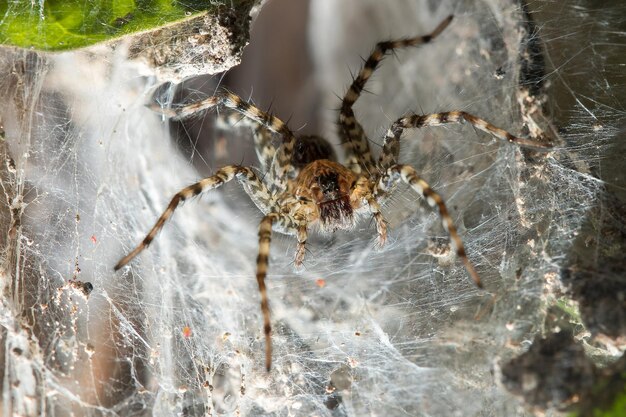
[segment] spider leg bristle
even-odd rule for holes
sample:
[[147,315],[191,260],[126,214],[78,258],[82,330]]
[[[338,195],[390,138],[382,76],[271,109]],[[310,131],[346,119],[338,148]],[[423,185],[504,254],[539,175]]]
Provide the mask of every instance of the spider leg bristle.
[[293,113],[291,113],[285,122],[286,125],[289,125],[291,120],[292,120],[293,116]]
[[270,113],[274,104],[275,100],[275,96],[272,96],[270,103],[268,107],[267,112]]
[[[346,67],[350,75],[351,81],[352,82],[354,82],[355,78],[356,78],[351,67],[348,65],[346,65]],[[341,99],[343,99],[342,97]]]
[[372,91],[365,88],[364,88],[360,91],[363,93],[371,94],[375,96],[377,96],[377,94]]

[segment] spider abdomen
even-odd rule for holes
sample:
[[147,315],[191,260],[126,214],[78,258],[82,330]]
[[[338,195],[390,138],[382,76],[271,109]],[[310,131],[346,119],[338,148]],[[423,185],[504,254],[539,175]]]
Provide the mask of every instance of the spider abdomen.
[[324,160],[336,161],[336,155],[332,147],[327,140],[322,137],[313,135],[307,135],[303,136],[299,136],[296,140],[291,161],[295,168],[301,168],[317,160]]

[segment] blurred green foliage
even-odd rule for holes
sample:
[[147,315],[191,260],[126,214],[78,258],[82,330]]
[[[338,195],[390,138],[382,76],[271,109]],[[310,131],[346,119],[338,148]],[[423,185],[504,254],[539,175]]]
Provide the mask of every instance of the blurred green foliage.
[[49,51],[58,51],[78,48],[131,33],[152,29],[217,7],[224,0],[6,0],[0,0],[0,43],[26,48]]

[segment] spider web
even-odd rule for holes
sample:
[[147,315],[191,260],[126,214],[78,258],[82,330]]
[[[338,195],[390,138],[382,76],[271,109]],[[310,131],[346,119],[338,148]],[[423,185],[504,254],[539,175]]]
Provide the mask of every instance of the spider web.
[[[318,1],[310,2],[307,25],[314,94],[300,102],[315,103],[316,113],[300,116],[337,146],[333,111],[350,81],[350,73],[378,40],[428,33],[449,13],[456,14],[453,23],[434,43],[387,58],[354,110],[377,151],[386,128],[403,113],[466,110],[514,133],[550,136],[559,146],[554,152],[539,156],[495,140],[469,126],[445,126],[405,134],[400,162],[409,163],[443,196],[487,291],[476,290],[459,261],[448,256],[447,236],[436,213],[404,188],[382,209],[391,226],[389,242],[382,251],[374,247],[375,227],[365,220],[352,232],[311,239],[303,274],[293,273],[294,238],[274,234],[268,286],[274,329],[273,369],[269,375],[264,370],[264,345],[255,272],[258,214],[233,183],[179,209],[151,247],[117,274],[112,265],[140,241],[176,191],[215,169],[220,159],[210,153],[194,166],[170,137],[169,125],[145,107],[160,82],[125,59],[124,48],[104,48],[53,55],[3,49],[0,88],[8,98],[1,107],[4,160],[2,175],[3,206],[3,294],[0,300],[3,347],[3,410],[5,415],[183,415],[422,416],[529,415],[500,383],[499,366],[527,349],[534,337],[550,330],[545,324],[550,306],[574,296],[563,289],[558,278],[583,267],[599,280],[604,262],[623,248],[623,240],[606,238],[607,223],[623,233],[623,211],[613,209],[606,190],[624,198],[623,175],[618,169],[619,132],[624,128],[623,88],[618,51],[624,35],[611,29],[624,24],[623,6],[597,8],[594,1],[533,1],[528,4],[535,28],[517,1],[430,2]],[[593,316],[601,323],[588,331],[611,336],[598,345],[584,329],[577,334],[604,359],[620,354],[621,347],[601,316]],[[208,132],[201,117],[185,126],[194,143]],[[251,160],[249,143],[226,154],[230,163]],[[184,96],[185,102],[212,92],[211,86]],[[174,89],[163,88],[159,97],[172,102]]]

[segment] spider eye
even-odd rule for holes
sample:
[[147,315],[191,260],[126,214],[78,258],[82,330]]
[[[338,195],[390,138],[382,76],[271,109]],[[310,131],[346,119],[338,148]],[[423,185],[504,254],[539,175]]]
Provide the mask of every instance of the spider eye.
[[317,176],[317,182],[323,194],[331,193],[339,192],[339,180],[338,176],[336,172],[330,172]]

